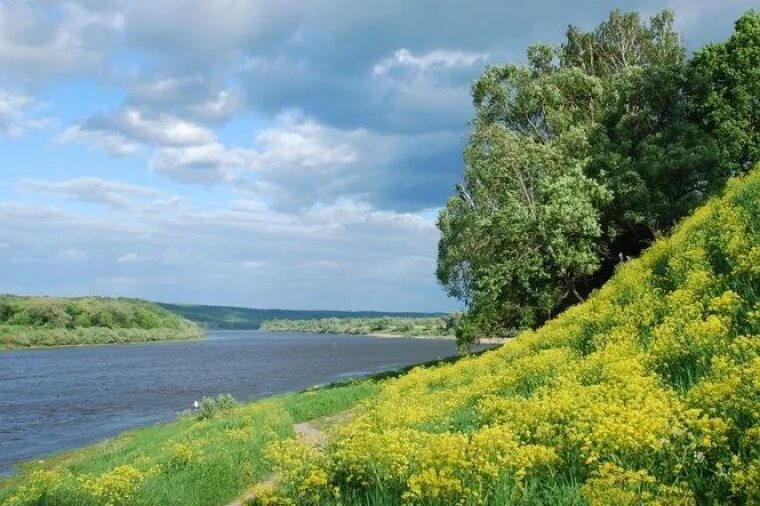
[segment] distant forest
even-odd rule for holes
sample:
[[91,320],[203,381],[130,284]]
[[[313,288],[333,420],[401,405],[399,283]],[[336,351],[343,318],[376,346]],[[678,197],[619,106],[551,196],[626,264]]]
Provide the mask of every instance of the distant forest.
[[0,294],[0,349],[18,347],[99,344],[155,341],[173,339],[189,339],[202,337],[203,333],[197,325],[153,303],[140,299],[93,297],[68,298],[48,297],[26,297]]
[[317,320],[329,318],[337,318],[341,319],[401,317],[414,318],[420,318],[442,316],[443,313],[397,312],[361,311],[294,310],[276,309],[257,309],[227,306],[187,305],[177,304],[157,303],[162,307],[189,320],[194,322],[206,329],[213,330],[238,330],[259,329],[263,322],[273,320]]

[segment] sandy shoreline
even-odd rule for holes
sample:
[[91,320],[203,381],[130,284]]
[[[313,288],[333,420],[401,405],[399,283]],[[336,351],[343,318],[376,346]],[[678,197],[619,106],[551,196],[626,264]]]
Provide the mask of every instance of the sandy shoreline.
[[[364,335],[369,337],[390,338],[402,338],[425,339],[435,339],[456,340],[455,336],[448,335],[444,336],[430,336],[408,335],[384,333],[373,333],[369,334],[342,334],[345,335]],[[493,337],[491,338],[481,338],[477,340],[476,344],[505,344],[514,339],[514,337],[502,338],[497,338]]]
[[339,335],[354,336],[364,336],[368,337],[389,338],[402,338],[425,339],[436,339],[455,340],[456,338],[450,335],[446,336],[409,335],[401,334],[384,333],[378,332],[379,333],[361,334],[341,334]]

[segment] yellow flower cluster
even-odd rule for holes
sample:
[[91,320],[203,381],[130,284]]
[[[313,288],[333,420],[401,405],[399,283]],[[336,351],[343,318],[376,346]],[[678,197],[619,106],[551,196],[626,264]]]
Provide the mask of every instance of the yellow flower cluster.
[[601,466],[583,486],[583,494],[590,506],[696,506],[693,498],[689,492],[683,487],[661,484],[650,474],[646,470],[631,471],[626,470],[613,464],[608,463]]
[[98,500],[98,503],[108,506],[117,506],[130,504],[133,500],[138,486],[141,482],[151,471],[145,473],[134,467],[129,465],[123,465],[115,468],[111,471],[103,474],[94,479],[87,480],[84,485],[91,495]]
[[[274,469],[286,484],[290,487],[288,491],[296,500],[293,504],[318,503],[326,496],[332,496],[333,490],[327,489],[328,475],[326,469],[326,462],[321,453],[315,448],[296,440],[278,440],[268,444],[264,451],[264,458],[272,463]],[[286,504],[294,502],[280,499],[277,495],[263,494],[259,501],[265,504]]]
[[174,442],[169,444],[168,450],[169,458],[166,467],[170,470],[176,470],[186,468],[194,462],[198,463],[202,461],[203,455],[203,451],[198,440],[184,443]]
[[53,493],[60,487],[69,476],[56,471],[46,470],[38,470],[33,472],[27,484],[19,488],[13,496],[6,500],[3,506],[20,506],[32,504]]
[[445,366],[421,368],[388,383],[352,422],[338,431],[326,450],[303,451],[280,445],[269,452],[282,472],[282,482],[273,497],[305,505],[341,496],[369,497],[374,491],[406,504],[497,504],[504,501],[552,504],[552,493],[575,493],[591,505],[679,505],[739,503],[760,504],[760,337],[760,168],[741,180],[732,182],[723,197],[712,201],[686,220],[670,238],[660,240],[639,259],[623,263],[609,283],[584,303],[569,310],[539,330],[526,332],[501,349]]

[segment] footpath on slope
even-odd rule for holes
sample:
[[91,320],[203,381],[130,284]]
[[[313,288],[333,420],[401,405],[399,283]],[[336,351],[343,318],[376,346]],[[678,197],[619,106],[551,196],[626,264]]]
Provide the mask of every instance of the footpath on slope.
[[[327,443],[327,435],[326,431],[328,427],[345,423],[351,420],[357,408],[351,408],[351,409],[304,422],[294,424],[293,429],[296,436],[301,442],[309,446],[319,448],[323,448]],[[241,496],[225,506],[245,506],[251,503],[257,496],[249,489]],[[267,487],[272,487],[276,486],[278,479],[276,473],[272,473],[258,483]]]

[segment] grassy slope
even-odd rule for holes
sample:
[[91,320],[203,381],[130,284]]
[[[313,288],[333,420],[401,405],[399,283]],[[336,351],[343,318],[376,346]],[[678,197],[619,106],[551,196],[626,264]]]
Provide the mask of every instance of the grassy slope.
[[312,310],[260,309],[225,306],[192,305],[157,303],[162,307],[198,324],[207,329],[227,329],[234,330],[257,329],[266,321],[283,319],[306,320],[329,318],[368,318],[391,317],[420,317],[437,316],[429,313],[405,313],[362,311],[334,311]]
[[359,335],[382,334],[405,336],[454,336],[453,324],[449,325],[449,317],[438,316],[425,318],[421,317],[345,318],[330,318],[310,320],[299,320],[281,319],[266,321],[262,323],[261,329],[268,331],[291,331],[302,332]]
[[0,349],[16,347],[120,343],[196,338],[203,335],[197,325],[166,310],[153,303],[138,299],[90,297],[76,298],[6,296],[0,296]]
[[299,504],[418,504],[687,505],[760,504],[760,172],[759,168],[744,179],[731,182],[725,196],[709,203],[683,222],[670,238],[660,240],[639,259],[624,263],[606,285],[583,304],[570,309],[536,332],[527,332],[499,350],[447,366],[417,369],[402,378],[387,381],[364,413],[345,426],[325,453],[312,452],[293,441],[271,447],[286,481],[275,491]]

